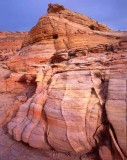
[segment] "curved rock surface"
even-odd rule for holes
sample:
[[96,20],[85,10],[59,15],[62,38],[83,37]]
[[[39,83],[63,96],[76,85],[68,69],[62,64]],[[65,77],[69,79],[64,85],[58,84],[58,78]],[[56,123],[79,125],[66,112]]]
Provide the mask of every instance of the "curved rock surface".
[[74,160],[123,160],[127,159],[127,127],[126,112],[127,108],[126,104],[127,92],[127,32],[115,32],[104,25],[100,24],[84,15],[71,11],[58,4],[49,4],[48,13],[44,16],[40,18],[36,26],[32,28],[26,37],[18,54],[10,58],[5,60],[0,63],[0,77],[1,81],[0,86],[0,123],[1,127],[0,132],[0,144],[1,150],[0,159],[5,160],[31,159]]

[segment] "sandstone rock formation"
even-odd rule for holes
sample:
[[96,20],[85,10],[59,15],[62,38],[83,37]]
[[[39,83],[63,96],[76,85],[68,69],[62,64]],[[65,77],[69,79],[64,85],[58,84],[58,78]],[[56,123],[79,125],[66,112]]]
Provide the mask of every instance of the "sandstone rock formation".
[[27,32],[0,32],[0,53],[3,54],[5,53],[13,50],[16,51],[16,49],[19,50],[21,48],[23,40],[24,40],[24,38],[27,34]]
[[27,32],[0,32],[0,60],[5,60],[15,55],[20,49],[22,45],[22,43],[24,39],[27,34]]
[[[1,62],[0,69],[0,77],[1,81],[0,86],[0,116],[1,120],[0,123],[1,127],[0,134],[0,146],[2,150],[1,155],[2,160],[32,159],[73,160],[123,160],[127,159],[127,131],[126,108],[127,89],[126,85],[127,79],[127,32],[116,32],[101,24],[83,15],[69,10],[58,4],[49,4],[48,13],[44,16],[40,18],[36,26],[32,28],[24,40],[21,48],[18,54]],[[25,151],[24,156],[21,154]]]

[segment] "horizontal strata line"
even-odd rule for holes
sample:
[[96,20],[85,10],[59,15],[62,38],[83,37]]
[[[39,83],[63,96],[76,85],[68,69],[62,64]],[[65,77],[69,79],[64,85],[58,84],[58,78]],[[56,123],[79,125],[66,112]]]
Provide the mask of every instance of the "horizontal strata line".
[[[56,72],[53,74],[53,76],[57,74],[69,72],[74,71],[82,71],[80,70],[85,71],[83,70],[96,71],[97,70],[104,71],[108,70],[109,72],[110,68],[95,68],[95,66],[92,66],[92,68],[87,69],[88,68],[84,68],[80,69],[81,68],[74,70],[67,70]],[[86,75],[84,74],[86,73],[82,74],[82,75],[89,76],[90,76],[90,74]],[[113,70],[117,70],[120,71],[118,69],[119,68]],[[80,74],[81,73],[77,74],[77,75],[81,75]],[[66,76],[68,76],[67,74]],[[94,70],[93,68],[94,67]],[[75,74],[74,73],[74,75],[75,75]]]

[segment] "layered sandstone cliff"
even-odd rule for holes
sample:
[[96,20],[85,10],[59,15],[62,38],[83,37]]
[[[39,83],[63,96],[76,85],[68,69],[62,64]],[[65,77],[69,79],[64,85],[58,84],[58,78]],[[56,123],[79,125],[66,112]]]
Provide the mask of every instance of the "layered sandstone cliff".
[[22,45],[22,43],[24,39],[27,34],[27,32],[0,32],[0,60],[5,60],[17,54],[20,49]]
[[68,160],[123,160],[127,159],[127,111],[126,103],[127,95],[127,32],[115,32],[104,25],[100,24],[86,16],[80,14],[69,10],[60,5],[54,4],[49,4],[48,13],[44,16],[40,18],[36,26],[32,28],[24,40],[22,46],[18,54],[1,63],[0,103],[1,130],[0,131],[0,146],[2,149],[1,155],[2,160],[25,159],[48,159],[59,160],[57,159]]
[[3,54],[7,53],[8,52],[13,50],[15,51],[20,49],[22,45],[22,43],[24,39],[27,34],[27,32],[0,32],[0,53]]

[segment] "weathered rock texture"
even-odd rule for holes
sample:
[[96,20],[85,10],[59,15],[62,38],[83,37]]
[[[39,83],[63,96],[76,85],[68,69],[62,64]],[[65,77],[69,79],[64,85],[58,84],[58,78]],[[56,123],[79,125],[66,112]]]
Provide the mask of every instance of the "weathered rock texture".
[[27,32],[0,32],[0,53],[3,54],[10,51],[14,50],[15,51],[20,49],[22,45],[22,43],[24,39],[24,38],[27,34]]
[[17,54],[20,49],[22,45],[22,43],[24,39],[27,34],[27,32],[0,32],[0,60],[5,60]]
[[126,103],[127,93],[127,32],[115,32],[104,25],[100,24],[93,20],[85,16],[66,9],[60,5],[49,4],[48,13],[44,16],[40,18],[36,26],[32,28],[24,40],[22,46],[18,54],[0,64],[1,72],[0,76],[1,80],[0,87],[0,113],[1,123],[0,138],[1,155],[2,160],[34,159],[71,160],[123,160],[127,159],[127,109]]

